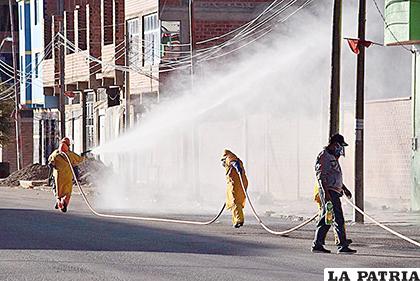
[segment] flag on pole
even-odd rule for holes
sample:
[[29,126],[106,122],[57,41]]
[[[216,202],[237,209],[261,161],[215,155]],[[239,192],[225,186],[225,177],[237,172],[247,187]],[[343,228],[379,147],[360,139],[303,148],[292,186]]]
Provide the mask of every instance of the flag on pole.
[[372,41],[361,40],[359,39],[346,38],[347,42],[348,42],[349,46],[351,49],[355,54],[359,54],[360,52],[359,46],[363,46],[367,48],[374,44]]

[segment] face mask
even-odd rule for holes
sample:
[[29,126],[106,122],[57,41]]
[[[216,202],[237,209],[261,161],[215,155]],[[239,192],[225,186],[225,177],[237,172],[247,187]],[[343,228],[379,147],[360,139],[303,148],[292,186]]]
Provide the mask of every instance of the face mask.
[[339,144],[337,144],[337,145],[334,152],[334,156],[338,157],[343,156],[344,158],[345,154],[345,148]]
[[59,147],[60,152],[64,152],[65,153],[69,151],[69,148],[66,143],[61,143]]

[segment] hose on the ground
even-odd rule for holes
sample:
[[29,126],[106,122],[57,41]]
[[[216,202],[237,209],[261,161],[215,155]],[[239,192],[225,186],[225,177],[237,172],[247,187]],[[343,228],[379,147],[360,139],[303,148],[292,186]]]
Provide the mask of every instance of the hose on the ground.
[[[69,165],[76,183],[84,200],[91,212],[95,215],[100,217],[113,218],[160,222],[177,223],[199,225],[208,225],[214,223],[221,215],[226,207],[226,202],[222,207],[218,214],[213,218],[211,220],[202,222],[198,221],[181,220],[161,218],[143,217],[135,216],[117,215],[100,213],[93,208],[88,199],[76,176],[70,160],[66,153],[62,153],[65,157]],[[318,215],[318,212],[310,218],[298,225],[290,229],[283,231],[274,231],[264,224],[255,209],[246,188],[244,186],[241,173],[238,173],[240,178],[241,186],[245,194],[254,216],[260,225],[268,232],[275,235],[286,235],[303,227],[315,219]],[[398,237],[416,246],[420,247],[420,243],[388,227],[379,222],[355,205],[351,200],[346,197],[343,198],[356,210],[365,216],[374,223],[385,230]],[[57,193],[59,188],[57,185]]]
[[226,204],[224,204],[218,214],[210,220],[206,221],[198,221],[182,220],[174,219],[160,218],[146,217],[134,216],[120,215],[100,213],[93,208],[84,191],[76,177],[73,167],[69,158],[65,152],[60,154],[64,155],[70,167],[77,186],[86,204],[92,213],[97,216],[102,217],[111,218],[126,219],[135,220],[148,221],[157,222],[178,223],[196,225],[208,225],[213,223],[220,217],[223,212],[225,208]]
[[268,232],[274,235],[280,235],[284,236],[303,227],[311,222],[317,218],[319,214],[318,212],[308,219],[304,221],[300,224],[290,229],[283,231],[275,231],[269,228],[262,220],[259,216],[254,207],[251,200],[246,188],[245,187],[243,183],[242,175],[238,172],[239,177],[241,186],[245,194],[253,214],[258,223]]
[[[313,216],[299,225],[291,229],[284,231],[274,231],[264,224],[255,209],[250,198],[246,188],[244,186],[242,178],[242,174],[238,173],[240,178],[241,186],[245,194],[254,216],[260,225],[267,231],[272,234],[277,235],[285,235],[304,226],[313,220],[318,216],[318,213]],[[354,204],[351,200],[344,196],[344,198],[353,208],[359,212],[364,215],[373,222],[380,227],[394,235],[416,246],[420,247],[420,243],[382,224],[366,213]]]
[[420,247],[420,243],[386,226],[379,222],[369,215],[362,210],[351,201],[351,200],[344,196],[344,199],[356,210],[360,213],[367,217],[370,220],[378,226],[389,232],[394,235],[410,243],[419,247]]
[[[131,216],[121,215],[107,214],[101,213],[95,210],[92,206],[78,180],[75,174],[73,167],[69,158],[66,153],[62,153],[65,157],[69,165],[76,183],[81,194],[86,204],[91,212],[95,215],[101,217],[122,219],[126,219],[157,222],[177,223],[197,225],[208,225],[214,223],[221,215],[226,207],[226,203],[224,203],[219,213],[215,217],[208,221],[201,222],[199,221],[179,220],[175,219],[157,218],[147,217]],[[318,214],[298,225],[288,230],[280,232],[273,231],[263,224],[261,220],[258,216],[251,202],[247,193],[246,193],[249,202],[254,214],[261,225],[268,231],[273,234],[278,235],[285,235],[301,228],[316,218]],[[242,184],[242,177],[241,182]],[[57,191],[58,193],[58,186]]]

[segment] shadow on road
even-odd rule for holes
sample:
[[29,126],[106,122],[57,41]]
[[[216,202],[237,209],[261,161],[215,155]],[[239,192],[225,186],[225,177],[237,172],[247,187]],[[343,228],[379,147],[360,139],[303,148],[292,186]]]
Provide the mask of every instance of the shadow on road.
[[[0,209],[0,249],[63,250],[104,251],[138,251],[207,254],[245,256],[256,255],[266,248],[272,246],[240,241],[213,236],[209,236],[201,234],[196,234],[191,231],[181,231],[171,229],[162,224],[158,227],[151,227],[143,223],[111,220],[72,214],[64,214],[50,211],[26,209]],[[212,226],[197,226],[203,228]]]

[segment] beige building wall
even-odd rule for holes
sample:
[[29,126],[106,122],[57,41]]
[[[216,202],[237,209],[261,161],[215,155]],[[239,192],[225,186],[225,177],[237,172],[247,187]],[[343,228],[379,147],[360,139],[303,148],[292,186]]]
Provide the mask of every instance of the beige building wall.
[[[135,70],[131,70],[129,73],[129,91],[131,96],[130,100],[131,108],[135,111],[139,105],[146,104],[159,101],[158,87],[160,83],[156,80],[159,79],[159,66],[143,66],[142,42],[143,18],[145,16],[158,11],[158,0],[143,0],[139,1],[133,0],[129,0],[125,2],[125,16],[126,20],[138,19],[138,23],[140,46],[138,52],[139,62]],[[138,112],[131,112],[132,118],[130,119],[134,120],[137,113]]]

